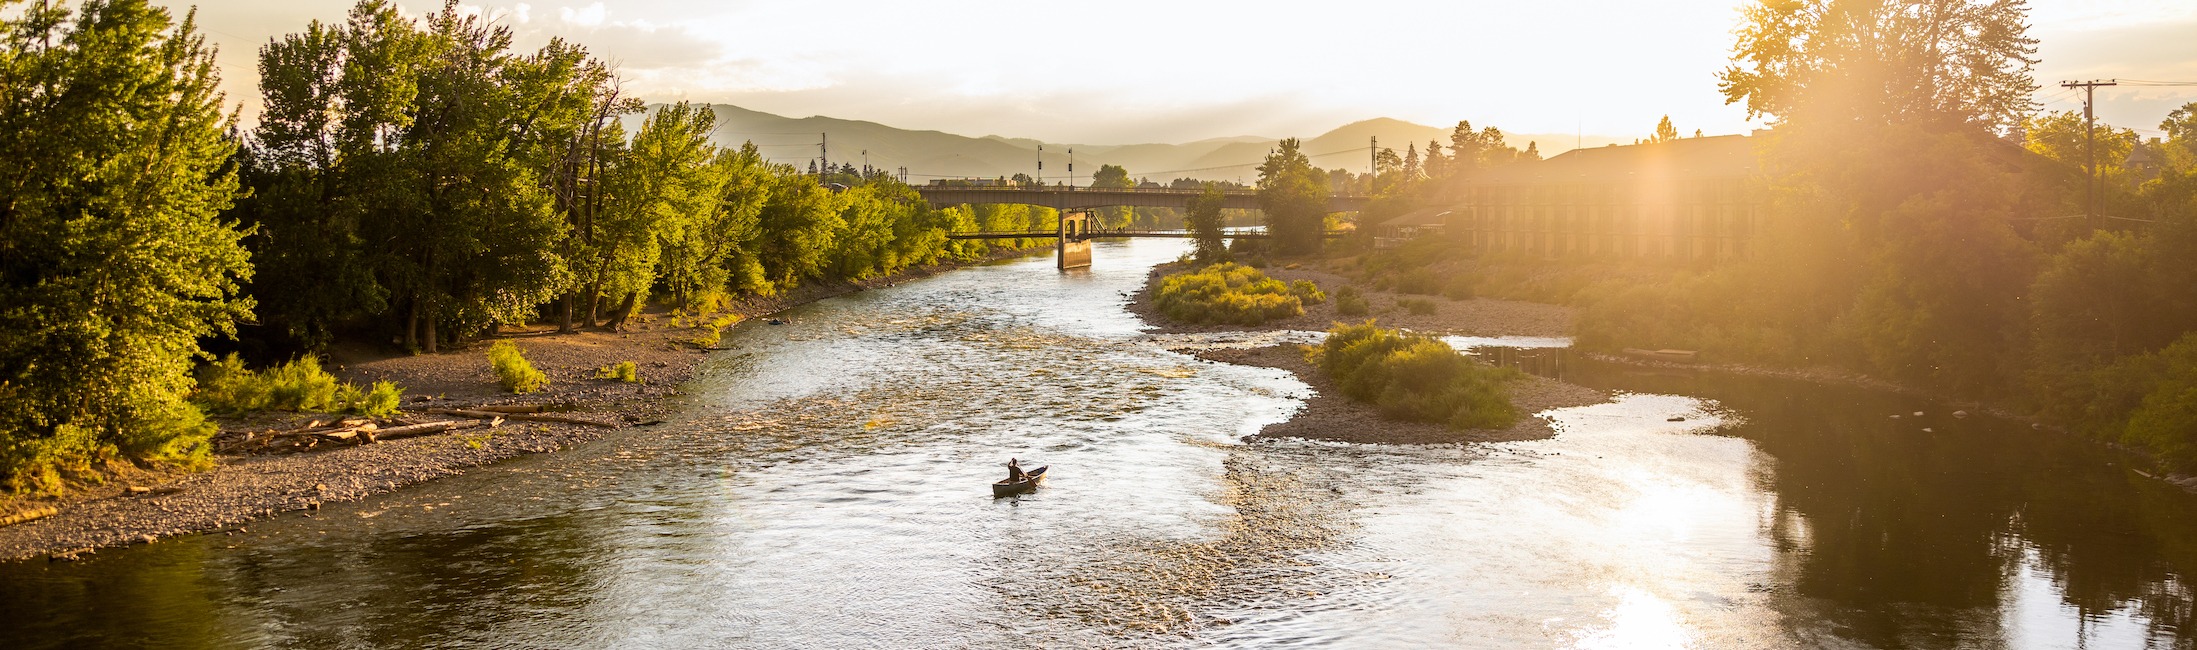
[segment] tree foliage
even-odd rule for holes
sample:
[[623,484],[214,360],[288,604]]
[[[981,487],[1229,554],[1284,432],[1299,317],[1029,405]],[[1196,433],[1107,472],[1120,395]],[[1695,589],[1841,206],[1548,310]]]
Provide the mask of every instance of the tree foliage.
[[1226,200],[1225,194],[1214,184],[1206,184],[1199,196],[1192,199],[1187,207],[1186,226],[1194,234],[1195,248],[1194,258],[1200,263],[1205,264],[1226,261],[1227,255],[1224,236],[1224,219],[1223,211]]
[[1999,131],[2016,125],[2031,108],[2035,84],[2028,73],[2035,62],[2036,40],[2027,35],[2026,0],[1762,0],[1745,8],[1732,65],[1719,74],[1720,88],[1728,103],[1745,102],[1750,115],[1873,125],[1901,122],[1960,123]]
[[228,162],[236,147],[226,132],[213,57],[190,17],[176,23],[167,10],[140,0],[89,0],[74,11],[54,3],[37,3],[0,13],[0,176],[7,185],[0,192],[0,479],[15,489],[57,489],[59,473],[105,457],[190,459],[201,454],[212,428],[185,398],[194,385],[190,372],[200,337],[231,333],[252,305],[239,291],[251,272],[238,228],[218,216],[237,196],[238,180]]
[[1313,167],[1296,138],[1281,140],[1276,151],[1268,156],[1258,168],[1260,173],[1258,201],[1266,216],[1268,230],[1280,250],[1289,254],[1307,254],[1319,250],[1324,232],[1328,192],[1325,174]]

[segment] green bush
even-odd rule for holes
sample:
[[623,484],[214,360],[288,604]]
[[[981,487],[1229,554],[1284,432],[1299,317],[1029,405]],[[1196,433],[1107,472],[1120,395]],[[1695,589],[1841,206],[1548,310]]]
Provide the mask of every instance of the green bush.
[[1154,303],[1169,319],[1193,323],[1225,323],[1251,325],[1303,314],[1303,300],[1285,283],[1268,277],[1256,269],[1231,263],[1210,265],[1200,270],[1179,273],[1163,278]]
[[1396,290],[1401,293],[1423,295],[1436,295],[1442,292],[1445,285],[1444,279],[1432,269],[1421,268],[1407,271],[1396,278]]
[[[374,417],[387,417],[397,414],[403,391],[391,381],[376,381],[369,391],[343,402],[344,411]],[[355,393],[356,389],[349,384],[344,385]]]
[[1370,311],[1369,306],[1355,286],[1344,286],[1336,292],[1336,303],[1338,313],[1345,316],[1366,316]]
[[1397,304],[1413,314],[1422,315],[1432,315],[1438,312],[1438,306],[1431,300],[1412,298],[1398,299]]
[[[2123,441],[2150,451],[2170,467],[2179,471],[2197,467],[2197,333],[2188,333],[2173,345],[2155,353],[2134,357],[2102,372],[2120,375],[2124,393],[2142,392],[2141,398],[2128,413]],[[2116,404],[2094,410],[2093,417],[2118,415]]]
[[1475,284],[1471,277],[1459,275],[1451,278],[1444,286],[1441,293],[1444,297],[1458,301],[1469,300],[1476,297]]
[[1502,388],[1523,375],[1515,370],[1489,366],[1468,358],[1437,339],[1378,328],[1371,320],[1357,325],[1337,325],[1320,347],[1313,348],[1307,358],[1340,387],[1346,397],[1375,404],[1384,416],[1402,420],[1443,423],[1455,429],[1488,429],[1509,427],[1519,415]]
[[395,413],[403,391],[390,381],[376,382],[370,391],[340,381],[322,369],[316,357],[307,356],[261,372],[248,369],[237,355],[232,353],[207,366],[200,374],[199,388],[191,399],[208,410],[219,413],[238,413],[273,410],[308,412],[353,413],[382,418]]
[[1290,293],[1299,298],[1303,305],[1317,305],[1325,302],[1328,296],[1314,283],[1308,280],[1298,280],[1290,284]]
[[504,389],[514,393],[529,393],[539,391],[548,385],[548,379],[543,373],[535,369],[525,358],[517,346],[508,340],[500,340],[493,343],[487,353],[493,369]]
[[623,361],[616,364],[599,368],[595,376],[598,379],[611,379],[626,383],[643,383],[638,373],[636,361]]

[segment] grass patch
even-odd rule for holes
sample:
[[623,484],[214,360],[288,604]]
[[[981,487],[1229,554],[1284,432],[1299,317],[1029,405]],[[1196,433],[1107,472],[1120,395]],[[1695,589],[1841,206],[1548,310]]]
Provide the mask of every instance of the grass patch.
[[1300,281],[1296,287],[1269,277],[1255,268],[1229,263],[1224,263],[1171,275],[1162,280],[1154,304],[1172,320],[1194,323],[1221,323],[1250,325],[1302,315],[1306,300],[1323,301],[1327,298],[1312,282]]
[[1340,325],[1330,330],[1327,340],[1308,354],[1308,360],[1339,385],[1343,393],[1353,399],[1374,404],[1384,416],[1407,421],[1442,423],[1457,430],[1506,428],[1515,423],[1519,415],[1504,390],[1505,385],[1524,376],[1514,369],[1494,367],[1472,360],[1437,339],[1379,328],[1370,320],[1357,325]]
[[247,368],[238,356],[232,353],[201,370],[198,389],[191,400],[210,411],[220,413],[238,413],[275,410],[305,412],[350,413],[381,417],[395,414],[403,393],[402,389],[387,381],[376,382],[370,389],[362,389],[355,384],[340,381],[322,369],[317,358],[306,356],[273,368],[256,371]]
[[1418,298],[1402,298],[1397,301],[1397,305],[1402,307],[1410,313],[1420,315],[1432,315],[1438,312],[1438,305],[1431,300]]
[[533,367],[524,357],[520,349],[509,340],[499,340],[492,344],[487,353],[493,369],[502,387],[508,391],[521,394],[539,391],[546,387],[549,383],[546,375]]
[[599,368],[595,375],[596,379],[611,379],[626,383],[642,383],[637,368],[637,363],[633,361],[623,361],[616,364]]

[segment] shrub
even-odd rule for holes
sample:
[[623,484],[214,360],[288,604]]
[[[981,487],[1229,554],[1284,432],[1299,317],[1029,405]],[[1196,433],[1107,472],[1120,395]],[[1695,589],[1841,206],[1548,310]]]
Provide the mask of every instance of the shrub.
[[2133,357],[2120,363],[2119,374],[2136,380],[2120,382],[2124,394],[2142,393],[2140,400],[2123,397],[2122,404],[2093,409],[2099,415],[2111,415],[2129,402],[2136,402],[2128,413],[2123,442],[2147,449],[2173,469],[2184,470],[2197,466],[2197,332],[2183,335],[2177,343],[2155,353]]
[[1514,423],[1519,415],[1503,390],[1504,385],[1523,376],[1516,370],[1489,366],[1468,358],[1437,339],[1378,328],[1372,320],[1356,325],[1337,325],[1322,345],[1312,349],[1307,358],[1354,400],[1373,403],[1384,416],[1402,420],[1443,423],[1454,429],[1504,428]]
[[1370,310],[1366,300],[1354,286],[1345,286],[1337,291],[1336,296],[1337,310],[1339,314],[1347,316],[1366,316]]
[[1444,297],[1457,301],[1470,300],[1476,296],[1473,280],[1468,276],[1459,275],[1451,278],[1449,282],[1445,284],[1441,292]]
[[638,373],[636,361],[623,361],[616,364],[599,368],[595,376],[598,379],[611,379],[626,383],[643,383]]
[[1405,298],[1397,301],[1397,304],[1413,314],[1422,315],[1432,315],[1438,312],[1438,306],[1431,300],[1412,298]]
[[[317,357],[307,356],[261,372],[248,369],[237,355],[232,353],[207,366],[200,373],[199,388],[191,400],[209,410],[220,413],[237,413],[272,410],[311,412],[354,413],[377,417],[392,415],[396,412],[403,390],[389,381],[376,382],[370,392],[348,382],[341,382],[321,368]],[[188,424],[189,416],[179,414],[182,424]]]
[[1303,314],[1303,300],[1287,285],[1255,269],[1231,263],[1210,265],[1199,270],[1174,274],[1163,279],[1154,303],[1169,319],[1194,323],[1224,323],[1253,325],[1276,319],[1292,317]]
[[1315,305],[1323,303],[1327,300],[1327,294],[1320,289],[1316,284],[1308,280],[1298,280],[1290,284],[1290,293],[1299,298],[1303,305]]
[[493,343],[487,353],[493,369],[504,389],[514,393],[530,393],[543,389],[549,383],[545,375],[533,367],[525,358],[517,346],[508,340],[500,340]]
[[1396,290],[1401,293],[1423,295],[1435,295],[1441,292],[1445,284],[1442,277],[1431,269],[1420,268],[1403,273],[1396,280]]
[[[387,417],[397,414],[403,391],[392,382],[386,381],[376,381],[370,390],[343,402],[342,406],[344,411],[372,417]],[[355,394],[359,392],[352,384],[344,384]]]

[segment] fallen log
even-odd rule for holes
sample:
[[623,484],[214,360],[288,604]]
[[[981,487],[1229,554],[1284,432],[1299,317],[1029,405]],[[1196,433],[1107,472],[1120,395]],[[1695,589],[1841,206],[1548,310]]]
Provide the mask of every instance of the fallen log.
[[617,428],[619,424],[571,416],[552,414],[497,413],[488,411],[465,409],[430,409],[429,413],[477,418],[501,417],[512,420],[548,422],[576,424],[608,428]]
[[383,441],[435,434],[453,430],[472,428],[483,426],[495,427],[501,425],[502,417],[492,417],[488,419],[452,420],[389,428],[366,432],[368,441]]
[[366,420],[359,420],[357,424],[351,424],[342,428],[332,429],[308,429],[274,433],[272,437],[312,437],[333,440],[347,440],[356,437],[361,433],[374,431],[378,429],[378,425]]
[[4,526],[27,522],[53,515],[58,513],[58,508],[48,506],[24,510],[0,518],[0,526]]

